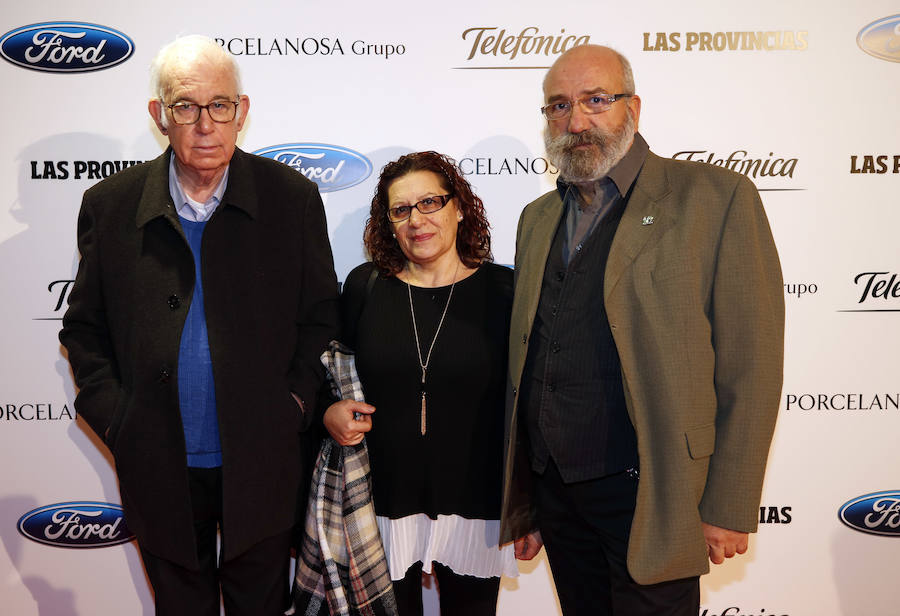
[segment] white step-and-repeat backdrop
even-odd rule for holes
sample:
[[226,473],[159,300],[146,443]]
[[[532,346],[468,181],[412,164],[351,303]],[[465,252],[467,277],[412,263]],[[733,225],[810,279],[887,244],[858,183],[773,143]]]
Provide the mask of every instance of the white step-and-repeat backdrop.
[[[900,369],[900,244],[900,15],[895,1],[618,1],[418,2],[181,2],[125,3],[108,0],[5,3],[0,20],[0,123],[0,532],[0,613],[18,616],[152,614],[150,594],[134,542],[116,543],[124,534],[112,461],[73,410],[74,386],[56,337],[76,265],[75,224],[82,191],[120,168],[156,157],[164,146],[146,111],[149,63],[156,50],[179,34],[207,33],[237,57],[252,107],[239,145],[247,151],[266,152],[316,179],[323,193],[338,277],[365,259],[360,237],[379,168],[404,152],[432,148],[453,156],[485,202],[493,228],[495,259],[512,263],[516,220],[523,205],[554,185],[554,168],[543,158],[540,84],[546,69],[560,52],[581,41],[611,45],[630,57],[643,103],[641,131],[657,154],[729,167],[749,176],[761,191],[782,259],[787,303],[786,374],[781,410],[751,552],[703,577],[701,616],[814,616],[900,613],[896,567],[900,557]],[[543,556],[503,583],[498,612],[504,616],[558,614],[551,575]]]

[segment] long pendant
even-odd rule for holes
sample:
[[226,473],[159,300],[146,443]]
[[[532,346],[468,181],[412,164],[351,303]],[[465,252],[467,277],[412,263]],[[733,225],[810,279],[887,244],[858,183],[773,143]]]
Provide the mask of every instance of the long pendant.
[[426,369],[422,368],[421,391],[421,403],[420,426],[420,433],[423,437],[426,433],[427,429],[426,406],[426,392],[425,387]]
[[421,371],[421,401],[420,424],[420,433],[423,437],[427,431],[426,396],[425,386],[427,369],[430,362],[431,354],[447,313],[456,283],[456,278],[459,267],[459,261],[457,261],[453,282],[450,287],[450,291],[439,322],[424,361],[423,361],[411,291],[411,286],[408,281],[406,284],[408,293],[409,304],[415,340],[418,359]]
[[421,396],[421,409],[420,432],[423,437],[427,432],[426,418],[426,394],[424,389]]

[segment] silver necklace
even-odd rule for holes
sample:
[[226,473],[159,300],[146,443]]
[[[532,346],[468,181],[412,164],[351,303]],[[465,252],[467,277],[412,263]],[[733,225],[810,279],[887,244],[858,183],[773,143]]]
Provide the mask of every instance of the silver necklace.
[[419,365],[421,370],[421,403],[420,426],[420,435],[425,436],[427,429],[426,400],[426,378],[428,366],[430,362],[432,352],[437,338],[446,316],[455,286],[459,263],[457,260],[456,268],[454,272],[454,279],[440,320],[430,345],[424,363],[422,359],[421,347],[419,339],[411,291],[411,286],[408,281],[406,282],[408,293],[410,310],[411,314]]

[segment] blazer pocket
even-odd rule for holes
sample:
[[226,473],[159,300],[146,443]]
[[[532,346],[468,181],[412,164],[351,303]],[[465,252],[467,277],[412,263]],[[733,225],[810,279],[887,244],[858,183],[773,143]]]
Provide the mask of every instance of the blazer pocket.
[[691,429],[685,432],[685,437],[689,455],[694,460],[712,456],[715,446],[715,424],[712,423]]
[[113,416],[104,439],[111,452],[114,453],[116,441],[130,400],[130,396],[124,388],[120,388]]
[[295,432],[302,432],[309,423],[307,416],[315,411],[314,405],[316,400],[311,403],[305,400],[303,406],[294,398],[294,394],[286,384],[287,394],[287,403],[285,407],[285,416],[288,422],[286,425]]

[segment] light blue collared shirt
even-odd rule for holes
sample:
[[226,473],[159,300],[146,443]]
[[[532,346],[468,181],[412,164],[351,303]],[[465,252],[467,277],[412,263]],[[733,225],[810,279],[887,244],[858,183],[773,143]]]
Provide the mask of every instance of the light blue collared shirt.
[[202,204],[190,198],[185,192],[176,172],[175,156],[174,152],[170,157],[169,172],[169,190],[179,216],[187,220],[195,222],[203,222],[209,219],[222,200],[227,185],[228,173],[228,167],[209,200]]

